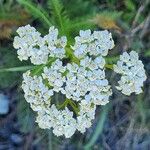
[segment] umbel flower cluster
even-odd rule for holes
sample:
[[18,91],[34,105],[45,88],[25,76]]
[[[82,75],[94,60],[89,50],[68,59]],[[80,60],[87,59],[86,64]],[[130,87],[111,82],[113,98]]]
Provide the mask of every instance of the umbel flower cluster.
[[118,81],[119,86],[115,87],[119,90],[121,90],[122,93],[126,95],[129,95],[134,92],[137,94],[140,94],[142,91],[143,82],[146,80],[146,76],[144,68],[144,66],[141,60],[140,61],[138,55],[135,51],[131,51],[129,54],[126,52],[125,52],[120,56],[120,60],[117,63],[117,65],[114,65],[114,71],[122,75],[120,81]]
[[[66,36],[58,37],[58,28],[50,27],[48,34],[43,37],[41,35],[34,27],[27,25],[18,29],[16,33],[20,34],[14,38],[14,47],[17,49],[18,57],[21,61],[29,59],[38,68],[31,70],[29,70],[23,74],[23,80],[22,87],[25,94],[25,98],[33,110],[37,112],[36,121],[41,129],[48,129],[52,128],[55,135],[60,136],[64,135],[67,138],[71,137],[75,132],[77,130],[83,133],[92,125],[92,121],[95,117],[96,105],[105,105],[109,102],[109,98],[112,94],[111,87],[105,75],[105,69],[106,63],[104,58],[108,53],[108,51],[114,47],[114,42],[111,35],[108,31],[94,31],[92,34],[91,30],[80,31],[79,36],[75,37],[75,42],[73,46],[68,47]],[[125,52],[120,57],[120,59],[114,67],[114,71],[122,75],[118,84],[117,89],[121,91],[124,95],[129,95],[134,92],[138,94],[142,92],[143,83],[146,79],[146,77],[142,62],[138,58],[138,54],[133,51],[129,54]],[[66,61],[68,49],[72,52],[72,57],[67,61]]]

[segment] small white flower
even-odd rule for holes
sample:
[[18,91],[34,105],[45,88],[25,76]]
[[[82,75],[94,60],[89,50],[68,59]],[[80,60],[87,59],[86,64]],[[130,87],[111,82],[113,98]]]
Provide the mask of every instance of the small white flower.
[[66,71],[65,70],[65,68],[63,68],[62,63],[61,64],[60,60],[55,60],[57,61],[53,62],[51,67],[50,68],[44,67],[44,72],[42,73],[42,77],[45,79],[47,79],[50,86],[52,86],[53,90],[57,92],[62,91],[63,89],[63,84],[64,84],[66,80],[64,76],[63,78],[62,72]]
[[[30,59],[33,64],[37,65],[44,64],[40,74],[34,75],[29,71],[23,74],[23,80],[22,87],[24,92],[24,96],[26,100],[30,105],[33,110],[37,112],[37,116],[36,121],[41,129],[51,129],[52,127],[53,133],[57,136],[64,136],[67,138],[71,137],[75,132],[77,130],[83,133],[92,125],[92,121],[95,117],[96,105],[104,105],[109,102],[109,98],[112,93],[111,88],[105,76],[105,59],[102,57],[107,55],[108,51],[113,48],[114,44],[111,34],[107,31],[94,31],[92,34],[91,30],[81,31],[79,32],[79,36],[75,37],[75,44],[71,47],[74,52],[74,56],[79,59],[79,63],[77,64],[73,62],[65,64],[63,61],[66,56],[65,48],[67,44],[67,40],[66,36],[59,37],[58,30],[53,26],[49,28],[49,33],[43,37],[41,35],[33,26],[28,25],[24,27],[20,27],[17,31],[19,35],[14,38],[14,48],[17,48],[18,57],[21,61],[24,60]],[[120,84],[123,87],[127,79],[126,77],[129,65],[130,67],[138,61],[136,54],[132,54],[130,57],[127,55],[122,58],[126,57],[127,67],[126,65],[122,71],[119,67],[123,66],[123,62],[118,63],[118,70],[126,74],[121,79]],[[59,105],[59,97],[57,100],[58,104],[56,105],[55,99],[57,95],[61,96],[66,99],[67,104],[61,101],[62,104]],[[138,71],[133,67],[128,74],[128,78],[133,79],[132,73]],[[135,86],[138,82],[142,83],[142,79],[141,77],[137,83],[136,81],[138,77],[134,80]],[[143,77],[144,74],[142,72],[138,72],[138,76]],[[136,91],[140,92],[140,87],[136,85]],[[126,91],[130,89],[131,85],[127,86],[122,91],[127,87]],[[51,57],[55,60],[51,63],[50,61]],[[130,62],[131,58],[137,61]],[[142,69],[143,66],[138,62]]]
[[87,45],[85,44],[80,44],[75,47],[77,48],[73,47],[71,48],[75,49],[74,54],[77,58],[81,58],[85,57],[85,56],[87,52],[86,53]]
[[62,36],[59,40],[58,35],[58,29],[55,29],[53,25],[52,27],[50,27],[49,31],[49,35],[48,33],[45,37],[44,35],[44,39],[46,43],[46,44],[48,47],[49,53],[51,58],[52,57],[61,58],[65,57],[65,49],[64,49],[67,44],[67,38],[64,36]]
[[47,129],[53,128],[53,132],[56,136],[60,136],[63,135],[67,138],[71,137],[75,132],[76,130],[76,121],[73,117],[73,112],[72,112],[67,108],[66,108],[63,110],[58,110],[55,105],[53,105],[46,111],[38,112],[38,117],[37,115],[36,121],[40,127],[44,129],[49,128]]
[[87,56],[80,61],[80,65],[86,68],[90,65],[91,61],[91,58]]
[[100,54],[103,56],[106,56],[108,54],[108,50],[112,49],[114,46],[114,41],[113,41],[111,33],[110,33],[106,30],[102,31],[94,31],[93,35],[96,40],[96,44],[97,50],[99,53]]
[[146,76],[143,63],[139,60],[138,54],[134,51],[132,51],[128,54],[129,53],[125,52],[120,56],[120,60],[117,63],[117,65],[114,65],[114,71],[117,73],[121,74],[121,80],[117,83],[119,83],[119,86],[117,86],[117,89],[121,91],[123,94],[128,95],[129,95],[134,92],[137,94],[141,93],[142,91],[143,82],[146,80]]
[[23,80],[24,78],[22,85],[23,91],[24,89],[25,97],[26,101],[31,104],[32,109],[35,111],[39,111],[43,109],[44,107],[48,107],[50,106],[51,98],[52,94],[53,96],[53,90],[47,88],[43,82],[41,77],[36,77],[38,76],[31,77],[30,75],[30,71],[27,71],[27,72],[23,74]]
[[87,103],[86,101],[82,101],[80,105],[80,109],[79,116],[77,118],[77,130],[78,130],[82,133],[83,133],[87,130],[85,129],[91,127],[92,123],[92,121],[95,117],[95,114],[96,106],[91,104],[92,103]]
[[48,59],[49,56],[54,57],[61,58],[65,57],[65,47],[67,43],[67,38],[64,36],[59,39],[58,36],[58,29],[53,28],[55,27],[50,27],[49,32],[49,34],[44,36],[45,37],[41,37],[41,35],[35,28],[30,26],[31,25],[26,25],[26,26],[18,28],[17,32],[19,35],[14,38],[14,42],[13,44],[15,49],[18,49],[17,54],[18,54],[18,58],[22,61],[23,60],[27,60],[29,57],[32,63],[36,65],[45,64],[47,63]]
[[91,42],[92,40],[91,30],[84,30],[86,31],[80,30],[79,35],[80,36],[75,37],[76,42],[82,43],[85,42]]
[[98,56],[100,57],[96,57],[94,60],[94,64],[95,62],[99,68],[103,69],[105,65],[105,60],[102,56]]
[[72,45],[72,48],[74,51],[75,56],[80,59],[86,56],[86,54],[88,54],[92,56],[99,56],[97,55],[106,56],[108,54],[108,50],[112,49],[114,46],[114,42],[112,38],[111,33],[105,30],[106,31],[94,31],[94,32],[92,35],[90,30],[82,31],[81,29],[79,36],[75,37],[75,43],[73,47]]

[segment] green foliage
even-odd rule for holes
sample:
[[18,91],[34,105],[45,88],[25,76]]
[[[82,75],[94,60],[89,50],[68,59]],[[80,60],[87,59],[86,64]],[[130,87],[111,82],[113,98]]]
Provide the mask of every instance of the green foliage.
[[60,33],[65,34],[65,28],[64,24],[67,18],[65,12],[63,12],[63,5],[60,0],[49,0],[48,3],[48,4],[50,7],[52,11],[51,10],[51,14],[54,20],[55,25],[59,27],[60,31]]
[[92,136],[89,141],[85,144],[84,149],[86,150],[90,150],[95,143],[98,138],[102,132],[103,130],[104,124],[107,117],[108,111],[110,110],[110,106],[108,105],[107,105],[103,107],[100,117],[95,130]]
[[69,41],[69,44],[73,42],[72,39],[73,36],[81,29],[86,29],[90,27],[88,26],[92,27],[90,22],[89,19],[92,16],[84,16],[84,17],[80,15],[76,19],[72,19],[72,15],[69,11],[69,10],[65,4],[63,6],[63,2],[59,0],[49,0],[48,3],[48,5],[51,11],[51,19],[55,26],[58,27],[61,35],[66,35]]
[[[25,10],[23,10],[21,9],[20,5],[16,4],[15,0],[7,0],[5,3],[4,0],[1,0],[0,3],[0,19],[7,20],[5,19],[15,20],[19,20],[19,21],[23,19],[23,17],[21,13]],[[18,12],[20,15],[17,15]]]
[[137,37],[138,38],[135,38],[132,45],[131,46],[132,49],[137,51],[139,53],[141,50],[141,48],[142,50],[144,46],[142,42],[143,41],[139,41],[141,40]]
[[[129,35],[131,30],[131,25],[135,16],[136,16],[137,10],[141,4],[137,5],[139,0],[128,0],[121,1],[113,0],[106,0],[102,1],[94,0],[91,1],[87,0],[49,0],[38,3],[37,1],[33,0],[17,0],[17,2],[14,0],[0,0],[0,19],[14,20],[13,19],[19,20],[23,17],[20,15],[16,15],[20,10],[18,12],[18,8],[25,8],[28,13],[33,16],[30,20],[30,24],[32,24],[44,33],[46,32],[49,27],[53,25],[57,27],[62,35],[67,35],[68,41],[68,45],[73,44],[73,37],[76,36],[81,29],[93,29],[96,27],[91,20],[97,15],[103,16],[106,20],[110,19],[119,21],[124,30],[123,32],[117,33],[111,27],[112,33],[116,36],[115,43],[117,48],[113,50],[114,56],[108,56],[105,61],[109,64],[115,63],[119,58],[118,54],[123,50],[124,46],[116,40],[123,37],[125,34]],[[88,134],[80,135],[78,139],[74,135],[73,141],[60,138],[53,136],[50,130],[40,130],[36,125],[35,129],[35,116],[30,109],[30,107],[24,99],[22,94],[19,94],[18,93],[17,109],[18,113],[17,114],[19,122],[21,126],[21,131],[25,133],[31,132],[34,128],[36,133],[36,138],[33,143],[34,146],[40,143],[45,145],[44,149],[63,149],[64,144],[72,143],[76,146],[73,148],[77,150],[76,145],[80,145],[78,149],[83,148],[83,144],[85,141],[84,149],[90,149],[94,146],[98,138],[102,135],[108,111],[111,111],[110,117],[112,113],[113,118],[119,118],[120,114],[118,114],[119,109],[121,109],[121,113],[125,111],[125,117],[128,117],[126,110],[129,105],[126,104],[120,108],[119,106],[123,101],[122,95],[119,97],[117,92],[115,93],[117,97],[109,103],[118,103],[115,99],[120,98],[117,108],[110,109],[104,108],[100,114],[96,127],[91,128],[94,132]],[[34,67],[29,65],[29,63],[21,62],[17,59],[16,51],[12,50],[11,44],[12,46],[12,41],[10,40],[6,42],[2,40],[3,46],[0,45],[0,88],[6,88],[11,86],[17,83],[19,85],[19,91],[22,79],[22,72],[28,69]],[[148,97],[148,92],[144,91],[144,94],[137,97],[137,101],[134,101],[134,95],[129,99],[125,97],[133,106],[127,111],[131,113],[135,109],[137,113],[132,113],[133,117],[127,119],[129,123],[133,120],[131,119],[134,118],[135,124],[137,126],[142,124],[145,129],[149,126],[148,121],[149,110],[148,99],[146,102],[146,97]],[[150,57],[150,49],[148,49],[149,46],[147,41],[142,42],[145,39],[139,39],[138,32],[133,40],[130,47],[134,50],[141,52],[144,50],[144,56]],[[119,133],[122,139],[127,138],[122,136],[128,127],[128,124],[124,123],[122,117],[121,120],[120,127],[124,129],[117,130],[118,128],[114,126],[117,135]],[[140,23],[146,19],[146,13],[142,13],[137,22]],[[112,125],[117,124],[118,119],[111,119]],[[72,51],[67,47],[68,55],[71,55]],[[38,66],[38,70],[40,73],[42,66]],[[97,143],[103,148],[103,143]],[[115,145],[119,141],[115,141]],[[103,21],[101,17],[100,22]],[[25,22],[26,25],[29,22]],[[123,45],[124,43],[127,41],[123,41]],[[107,132],[111,132],[108,129]],[[145,10],[148,12],[148,9]],[[138,136],[138,133],[135,135]],[[137,137],[134,138],[137,140]],[[17,92],[21,93],[21,91]],[[0,28],[1,30],[1,23]]]
[[107,64],[112,64],[116,63],[119,59],[119,56],[111,56],[113,57],[109,57],[105,58]]
[[111,11],[113,10],[107,11],[109,10],[103,10],[105,11],[100,11],[98,14],[107,18],[112,18],[110,19],[116,20],[121,17],[121,16],[123,13],[123,11],[117,11],[115,10]]
[[[11,73],[7,71],[10,71],[5,68],[9,68],[8,67],[10,68],[15,66],[24,65],[17,59],[17,55],[15,50],[14,52],[10,47],[5,48],[1,46],[0,49],[0,60],[1,58],[0,65],[0,87],[3,88],[10,87],[12,85],[17,83],[18,81],[19,83],[19,79],[21,78],[18,78],[20,74],[17,72],[16,71]],[[27,63],[24,64],[25,66]],[[17,77],[17,80],[16,79]]]
[[33,68],[33,66],[21,66],[17,67],[10,68],[6,68],[2,69],[4,68],[0,69],[0,72],[21,72],[19,71],[23,72],[21,71],[26,71]]
[[[92,15],[82,16],[81,15],[77,17],[74,19],[72,19],[72,15],[69,11],[65,4],[63,4],[63,2],[59,0],[48,0],[47,5],[45,8],[39,5],[35,4],[30,0],[29,1],[25,0],[17,0],[19,4],[20,4],[26,8],[27,10],[35,19],[38,18],[45,27],[48,28],[53,25],[57,27],[59,29],[60,35],[66,35],[72,44],[71,39],[72,39],[71,37],[75,34],[81,29],[86,29],[90,27],[92,27],[91,23],[88,19],[92,17]],[[85,2],[86,5],[90,3],[86,2]],[[71,6],[70,7],[71,9]],[[48,12],[50,13],[47,13]]]
[[36,18],[37,18],[43,22],[43,20],[45,24],[49,26],[51,26],[52,25],[49,18],[47,13],[43,8],[38,6],[39,5],[36,5],[29,0],[28,1],[26,0],[17,0],[18,2],[19,3],[25,7],[26,7],[29,12]]
[[145,56],[150,57],[150,49],[149,49],[145,51]]
[[135,11],[136,9],[136,8],[135,4],[133,0],[126,0],[124,1],[125,3],[126,8],[130,11]]
[[27,133],[34,130],[34,120],[35,122],[33,115],[34,115],[30,108],[29,104],[24,100],[23,96],[19,94],[17,98],[18,98],[17,113],[18,111],[17,115],[18,113],[18,120],[21,128],[21,132],[26,133]]
[[128,23],[132,23],[131,22],[133,18],[136,14],[136,6],[134,1],[132,0],[126,0],[124,1],[126,8],[126,10],[124,14],[124,18]]
[[113,8],[116,4],[117,2],[117,0],[106,0],[108,5]]
[[66,9],[69,15],[72,20],[76,19],[80,17],[83,18],[87,16],[94,16],[96,14],[97,8],[93,2],[88,0],[63,0],[65,9]]

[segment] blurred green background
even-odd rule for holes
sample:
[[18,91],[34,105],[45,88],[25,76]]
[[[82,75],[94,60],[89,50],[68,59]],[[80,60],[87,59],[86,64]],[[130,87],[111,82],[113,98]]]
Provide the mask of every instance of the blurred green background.
[[[150,150],[150,77],[150,0],[65,0],[0,0],[0,150],[28,150],[32,149],[39,150],[78,150],[82,149],[91,150]],[[41,130],[34,121],[35,119],[35,115],[23,97],[23,93],[21,88],[22,74],[31,64],[25,61],[21,62],[18,60],[16,51],[13,47],[13,39],[16,34],[16,29],[20,26],[27,25],[25,24],[30,24],[43,34],[47,33],[50,26],[55,25],[59,30],[61,35],[66,35],[70,43],[74,42],[73,40],[80,30],[90,29],[93,30],[108,30],[112,33],[115,43],[115,48],[111,51],[106,59],[108,64],[112,64],[116,62],[120,54],[124,51],[134,50],[138,52],[141,60],[143,61],[146,70],[147,78],[143,88],[143,93],[139,95],[124,96],[115,89],[116,79],[117,79],[116,74],[109,70],[106,72],[113,89],[113,94],[110,99],[110,103],[105,106],[100,106],[97,108],[96,117],[91,128],[89,128],[85,134],[76,133],[72,138],[66,139],[63,137],[57,137],[52,134],[50,130]]]

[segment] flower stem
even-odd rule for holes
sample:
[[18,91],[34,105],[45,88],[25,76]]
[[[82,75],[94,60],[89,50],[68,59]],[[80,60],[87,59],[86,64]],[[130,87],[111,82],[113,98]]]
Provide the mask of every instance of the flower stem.
[[57,59],[55,58],[49,58],[48,62],[45,64],[36,66],[31,72],[31,73],[34,77],[34,75],[39,75],[45,66],[52,64],[52,62],[53,62]]
[[113,70],[113,64],[105,64],[105,68]]
[[76,57],[74,55],[73,50],[68,47],[66,49],[66,54],[68,58],[70,58],[71,61],[79,65],[80,64],[80,60]]
[[60,109],[64,108],[68,105],[69,101],[69,99],[66,99],[62,104],[58,106],[58,109]]
[[76,114],[77,116],[79,111],[79,110],[77,106],[74,102],[70,100],[69,103],[70,105],[73,109]]
[[58,109],[60,109],[64,108],[68,105],[70,105],[73,109],[73,110],[76,114],[77,116],[79,111],[79,110],[76,104],[71,100],[70,99],[66,99],[59,107],[58,105]]

